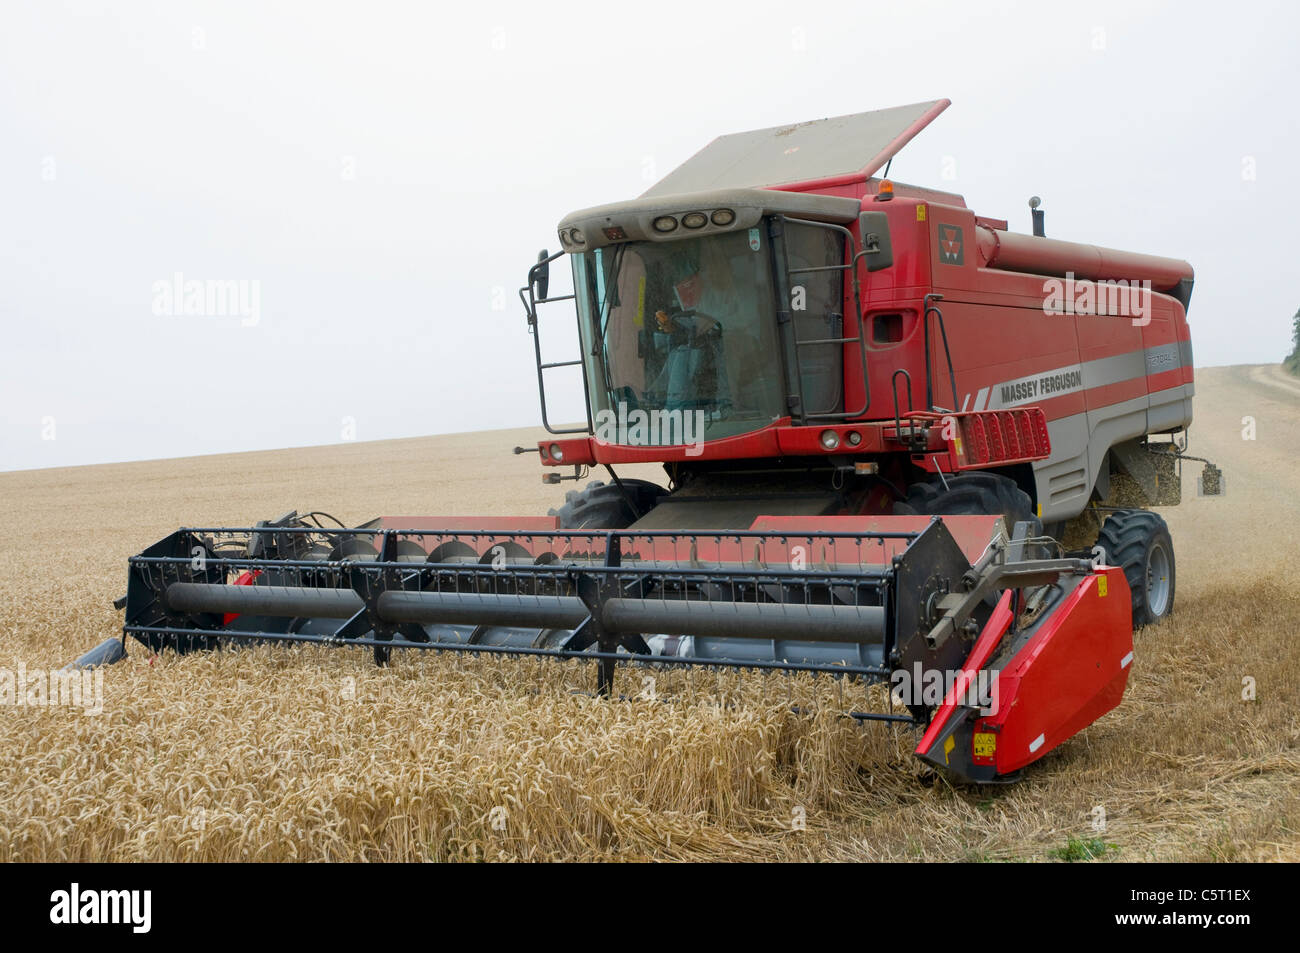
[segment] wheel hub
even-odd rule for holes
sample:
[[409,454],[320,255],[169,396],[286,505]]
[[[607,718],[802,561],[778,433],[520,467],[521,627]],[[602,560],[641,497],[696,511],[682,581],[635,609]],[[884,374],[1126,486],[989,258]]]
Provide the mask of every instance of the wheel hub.
[[1152,545],[1147,562],[1147,597],[1151,615],[1154,619],[1162,616],[1167,612],[1170,592],[1170,559],[1169,554],[1162,543],[1157,542]]

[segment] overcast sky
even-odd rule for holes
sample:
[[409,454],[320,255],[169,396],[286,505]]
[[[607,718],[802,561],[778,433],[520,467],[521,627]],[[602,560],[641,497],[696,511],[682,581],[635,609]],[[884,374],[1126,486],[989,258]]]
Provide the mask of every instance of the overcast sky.
[[[539,248],[556,248],[554,225],[570,210],[634,197],[718,134],[946,97],[954,104],[893,162],[894,179],[961,192],[974,210],[1029,231],[1028,196],[1042,195],[1049,236],[1188,259],[1198,275],[1190,312],[1197,365],[1279,361],[1289,349],[1296,288],[1298,23],[1295,4],[796,2],[603,4],[185,3],[62,4],[5,0],[0,9],[0,470],[375,439],[538,423],[533,350],[516,292]],[[258,291],[256,318],[187,315],[158,297],[178,272],[187,280],[237,280]],[[559,349],[571,341],[572,312],[555,305],[546,332]],[[558,417],[581,415],[579,387],[565,404],[557,378]]]

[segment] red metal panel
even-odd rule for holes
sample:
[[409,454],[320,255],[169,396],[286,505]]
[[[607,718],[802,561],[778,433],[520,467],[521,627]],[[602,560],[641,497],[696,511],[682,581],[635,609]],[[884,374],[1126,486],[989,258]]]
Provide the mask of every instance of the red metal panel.
[[1088,576],[999,675],[998,714],[981,721],[997,732],[997,769],[1000,774],[1010,773],[1043,756],[1118,705],[1122,697],[1132,662],[1131,594],[1121,568],[1110,567]]
[[[1186,321],[1180,304],[1162,299],[1152,300],[1154,296],[1147,295],[1150,321],[1141,330],[1143,345],[1148,349],[1177,344],[1186,327]],[[1149,355],[1149,357],[1167,358],[1167,362],[1161,363],[1149,360],[1146,366],[1146,386],[1152,392],[1166,387],[1176,386],[1177,382],[1172,373],[1181,371],[1182,360],[1163,350]],[[1160,378],[1166,378],[1170,383],[1162,383]]]
[[1150,393],[1155,394],[1165,390],[1181,388],[1183,384],[1183,369],[1179,368],[1174,370],[1152,375],[1147,378]]
[[[1033,637],[997,675],[994,684],[995,713],[976,719],[973,732],[993,734],[997,742],[993,755],[976,759],[977,764],[993,764],[997,774],[1006,775],[1040,758],[1118,705],[1125,687],[1132,660],[1131,596],[1121,568],[1108,566],[1086,577],[1061,603]],[[1010,622],[1009,593],[1005,593],[963,666],[963,670],[915,750],[918,756],[934,755],[939,739],[955,719],[968,717],[962,705],[967,685],[987,666]]]
[[[818,532],[857,533],[886,532],[922,532],[933,519],[929,516],[860,515],[840,516],[761,516],[754,521],[749,529],[787,534]],[[995,529],[1001,518],[996,516],[970,515],[940,517],[969,562],[974,563],[983,555],[993,537]],[[886,562],[906,548],[907,540],[886,540],[880,551],[881,558]],[[846,558],[851,561],[853,557],[846,548]]]
[[[868,426],[834,425],[826,426],[781,428],[777,433],[778,445],[782,453],[789,455],[826,455],[836,452],[874,452],[882,449],[880,428]],[[828,430],[833,431],[839,436],[839,444],[834,451],[828,451],[821,441],[821,435]],[[854,433],[862,440],[856,444],[850,442],[850,437]]]

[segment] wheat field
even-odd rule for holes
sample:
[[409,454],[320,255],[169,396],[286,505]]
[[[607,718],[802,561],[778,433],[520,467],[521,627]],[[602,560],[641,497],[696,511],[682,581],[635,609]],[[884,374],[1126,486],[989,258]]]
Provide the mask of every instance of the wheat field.
[[[1300,383],[1271,366],[1202,369],[1190,450],[1222,466],[1228,491],[1222,499],[1199,499],[1187,478],[1182,506],[1166,510],[1179,560],[1175,616],[1136,635],[1134,671],[1122,706],[1038,763],[1014,786],[955,788],[929,774],[911,757],[912,730],[858,725],[839,713],[869,704],[863,687],[825,678],[698,673],[619,673],[623,702],[590,698],[591,669],[546,661],[407,655],[381,671],[361,651],[296,648],[153,657],[132,641],[128,660],[102,671],[103,712],[67,706],[0,705],[0,860],[1055,860],[1085,838],[1102,860],[1300,860],[1300,538],[1296,537]],[[122,616],[110,604],[125,588],[125,559],[181,525],[243,525],[293,508],[325,510],[352,524],[382,514],[539,514],[562,501],[563,489],[540,484],[535,458],[509,454],[536,433],[508,431],[258,453],[0,474],[0,672],[53,670],[118,631]],[[627,475],[655,478],[655,468],[628,468]]]

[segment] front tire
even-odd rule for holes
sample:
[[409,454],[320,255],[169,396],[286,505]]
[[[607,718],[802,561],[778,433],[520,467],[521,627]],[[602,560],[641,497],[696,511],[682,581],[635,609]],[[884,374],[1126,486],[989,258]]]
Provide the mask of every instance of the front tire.
[[580,491],[574,490],[566,493],[566,502],[558,509],[549,509],[548,515],[560,517],[560,529],[625,529],[655,506],[661,497],[667,495],[667,491],[655,483],[634,479],[622,479],[622,485],[635,504],[639,514],[634,511],[617,485],[594,480]]
[[910,485],[907,489],[906,499],[894,507],[895,514],[918,515],[988,515],[1002,516],[1006,522],[1007,534],[1013,534],[1016,522],[1030,522],[1032,535],[1041,535],[1041,522],[1035,514],[1031,498],[1010,478],[1000,474],[980,471],[968,472],[946,476],[946,481],[938,478]]

